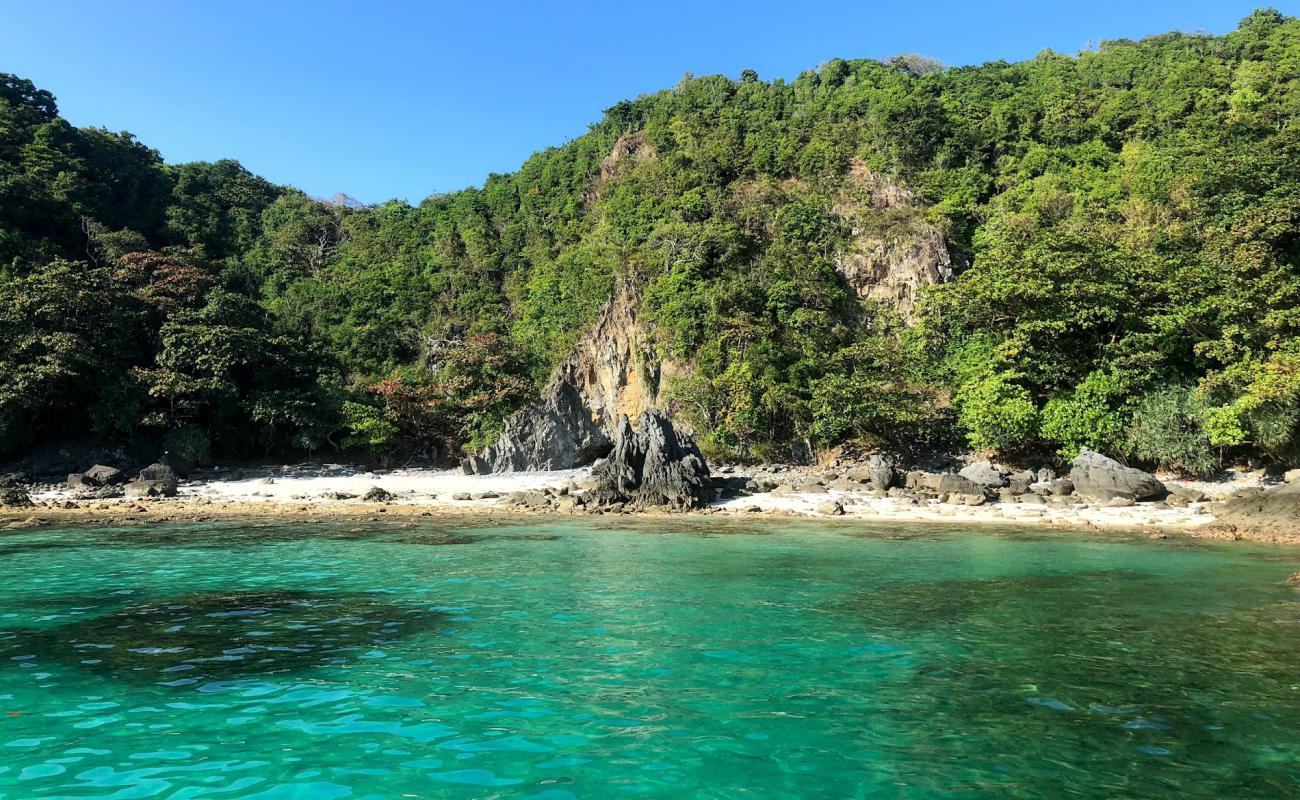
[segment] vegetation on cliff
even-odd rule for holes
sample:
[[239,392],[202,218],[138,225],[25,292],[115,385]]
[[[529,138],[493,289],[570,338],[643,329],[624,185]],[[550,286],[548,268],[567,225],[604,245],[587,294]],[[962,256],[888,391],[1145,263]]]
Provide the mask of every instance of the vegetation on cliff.
[[[527,401],[621,281],[637,286],[658,353],[690,367],[665,388],[673,413],[693,424],[707,453],[766,458],[853,440],[913,441],[953,435],[980,449],[1054,448],[1068,457],[1085,447],[1197,472],[1228,456],[1261,455],[1295,463],[1300,437],[1300,20],[1261,10],[1224,37],[1182,34],[1109,42],[1073,57],[1045,51],[1030,61],[944,69],[922,59],[832,61],[791,81],[689,76],[672,89],[615,105],[581,138],[534,155],[515,174],[490,176],[481,188],[370,207],[319,201],[254,176],[232,161],[170,165],[130,135],[68,125],[49,94],[22,78],[0,74],[0,454],[54,437],[156,438],[202,459],[347,447],[384,456],[474,448],[491,440],[507,414]],[[920,227],[940,231],[957,278],[923,291],[916,310],[852,291],[842,267],[855,239],[914,244]],[[906,187],[916,203],[879,203],[879,186]]]

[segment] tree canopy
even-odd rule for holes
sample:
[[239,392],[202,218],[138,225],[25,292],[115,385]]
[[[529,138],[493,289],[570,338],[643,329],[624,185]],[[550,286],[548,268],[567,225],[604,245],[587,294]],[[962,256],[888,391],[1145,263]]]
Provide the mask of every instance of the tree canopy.
[[[480,189],[367,207],[315,199],[256,177],[234,161],[170,165],[129,134],[68,125],[51,95],[24,78],[0,74],[0,453],[55,436],[171,437],[216,458],[345,447],[390,456],[480,446],[545,378],[621,281],[638,286],[658,355],[686,365],[666,394],[713,454],[760,459],[849,442],[962,442],[984,450],[1052,449],[1066,457],[1085,446],[1191,472],[1250,455],[1296,463],[1300,446],[1300,20],[1262,9],[1224,36],[1173,33],[1137,41],[1115,40],[1071,57],[1045,50],[1029,61],[949,68],[915,54],[883,61],[834,59],[789,81],[690,75],[673,88],[613,105],[583,137],[537,153],[512,174],[489,176]],[[837,266],[865,223],[897,242],[918,222],[941,231],[959,274],[925,293],[914,317],[854,293]],[[882,175],[917,198],[908,218],[854,205],[855,175]]]

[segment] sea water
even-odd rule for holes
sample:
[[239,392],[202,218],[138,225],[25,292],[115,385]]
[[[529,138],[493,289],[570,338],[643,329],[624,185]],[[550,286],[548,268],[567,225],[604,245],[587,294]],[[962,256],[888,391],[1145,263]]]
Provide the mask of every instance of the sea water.
[[1286,583],[1300,553],[1281,548],[998,529],[655,520],[580,524],[365,526],[223,524],[6,533],[0,540],[0,798],[492,798],[1157,798],[1275,798],[1300,796],[1300,592]]

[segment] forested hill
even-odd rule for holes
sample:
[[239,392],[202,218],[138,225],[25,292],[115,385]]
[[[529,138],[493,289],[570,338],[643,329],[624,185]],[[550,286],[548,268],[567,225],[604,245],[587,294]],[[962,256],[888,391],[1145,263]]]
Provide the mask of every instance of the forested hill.
[[[713,455],[782,459],[791,449],[861,442],[897,446],[957,439],[979,449],[1074,451],[1084,445],[1150,464],[1204,472],[1229,459],[1258,456],[1296,463],[1300,438],[1300,20],[1260,10],[1224,37],[1178,34],[1103,43],[1097,51],[946,69],[921,57],[830,62],[791,81],[689,76],[674,88],[615,105],[584,137],[534,155],[515,174],[490,176],[481,188],[370,207],[318,201],[250,174],[233,161],[171,165],[129,135],[68,125],[50,95],[19,76],[0,75],[0,454],[63,437],[150,441],[200,460],[344,451],[376,456],[453,451],[490,441],[504,416],[528,400],[619,284],[633,287],[658,354],[684,364],[663,394]],[[917,309],[861,295],[846,282],[844,254],[866,233],[891,246],[937,230],[956,279],[922,291]],[[881,186],[907,204],[879,204]]]

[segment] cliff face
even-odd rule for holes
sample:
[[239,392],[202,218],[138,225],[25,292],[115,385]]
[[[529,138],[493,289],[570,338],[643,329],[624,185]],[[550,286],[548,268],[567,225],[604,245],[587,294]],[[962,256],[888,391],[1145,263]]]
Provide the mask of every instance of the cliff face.
[[[640,292],[623,285],[548,382],[537,401],[510,417],[498,441],[465,463],[466,470],[477,473],[567,469],[587,465],[609,453],[618,440],[620,420],[637,418],[645,411],[658,407],[663,378],[688,371],[683,365],[654,357],[649,329],[638,317]],[[907,320],[913,318],[920,289],[953,278],[951,259],[941,230],[926,220],[923,208],[906,189],[859,164],[854,167],[832,212],[851,228],[850,244],[836,256],[837,269],[859,298],[879,300]],[[596,189],[629,165],[655,155],[637,135],[623,137],[603,164]]]
[[924,210],[912,193],[892,180],[874,173],[863,164],[857,162],[852,168],[840,201],[831,211],[851,227],[850,245],[835,257],[836,268],[861,299],[876,300],[895,310],[906,320],[913,320],[920,291],[923,287],[950,281],[953,277],[953,264],[942,231],[924,218]]
[[500,439],[466,464],[473,472],[499,472],[565,469],[586,465],[611,451],[618,424],[623,417],[635,418],[657,403],[662,373],[677,366],[660,362],[651,355],[646,328],[637,320],[638,294],[625,286],[606,304],[599,317],[548,382],[538,401],[511,416]]

